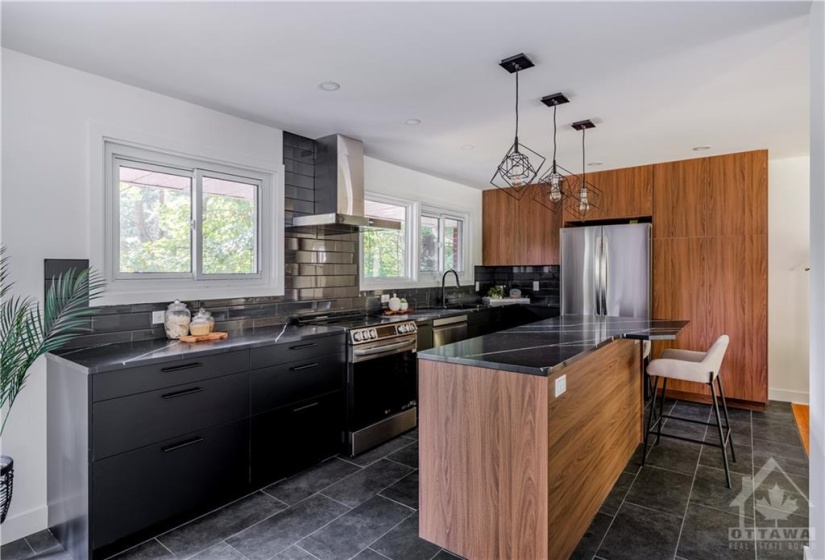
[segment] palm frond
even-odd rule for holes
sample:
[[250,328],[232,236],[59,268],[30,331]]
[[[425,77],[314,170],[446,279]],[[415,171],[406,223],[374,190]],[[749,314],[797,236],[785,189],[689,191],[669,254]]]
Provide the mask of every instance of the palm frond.
[[70,270],[56,277],[46,295],[42,312],[32,297],[8,296],[11,285],[8,281],[8,259],[5,253],[5,247],[0,247],[0,408],[6,411],[0,429],[2,435],[11,407],[26,384],[31,367],[37,359],[47,353],[56,351],[68,342],[89,330],[89,319],[99,310],[89,307],[89,302],[102,294],[104,283],[100,275],[90,270]]

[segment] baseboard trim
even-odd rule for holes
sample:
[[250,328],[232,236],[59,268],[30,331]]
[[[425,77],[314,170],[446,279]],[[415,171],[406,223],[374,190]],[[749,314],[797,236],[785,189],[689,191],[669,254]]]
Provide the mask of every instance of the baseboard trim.
[[769,399],[784,402],[788,402],[802,404],[809,404],[810,400],[809,394],[808,392],[789,390],[774,388],[769,388]]
[[6,544],[28,536],[47,528],[48,526],[48,506],[43,506],[34,509],[8,516],[2,526],[2,530],[0,530],[0,542]]

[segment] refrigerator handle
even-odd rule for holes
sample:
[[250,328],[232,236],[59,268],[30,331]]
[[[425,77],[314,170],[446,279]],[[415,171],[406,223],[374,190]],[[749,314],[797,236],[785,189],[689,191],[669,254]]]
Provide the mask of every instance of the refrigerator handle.
[[596,241],[595,270],[595,280],[596,278],[594,295],[595,303],[595,314],[598,316],[602,315],[601,302],[601,293],[603,280],[602,273],[603,244],[604,240],[603,236],[599,236]]
[[609,287],[609,275],[610,271],[609,266],[609,252],[608,237],[604,236],[602,239],[602,249],[601,264],[602,268],[601,277],[601,296],[602,300],[600,306],[602,316],[608,316],[607,302],[608,298],[607,292]]

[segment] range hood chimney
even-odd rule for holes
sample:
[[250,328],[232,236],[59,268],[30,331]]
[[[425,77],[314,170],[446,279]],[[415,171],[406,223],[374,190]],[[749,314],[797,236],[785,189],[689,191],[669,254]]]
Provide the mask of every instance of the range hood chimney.
[[339,226],[355,230],[368,227],[399,230],[402,224],[398,221],[370,218],[364,216],[364,154],[362,142],[342,135],[332,135],[316,140],[317,151],[315,163],[314,184],[314,215],[293,217],[293,227],[318,226]]

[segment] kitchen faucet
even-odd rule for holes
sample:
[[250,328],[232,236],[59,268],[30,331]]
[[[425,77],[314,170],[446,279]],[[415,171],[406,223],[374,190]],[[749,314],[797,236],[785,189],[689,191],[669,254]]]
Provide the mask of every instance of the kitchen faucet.
[[461,288],[457,272],[453,269],[449,269],[442,275],[441,296],[442,304],[445,309],[447,308],[446,291],[446,278],[448,274],[452,273],[455,277],[456,283],[456,287],[460,289]]

